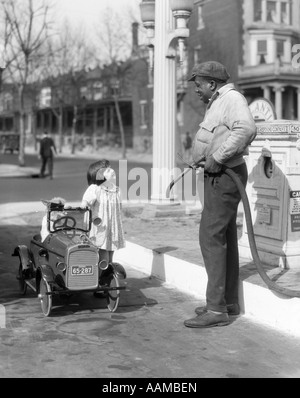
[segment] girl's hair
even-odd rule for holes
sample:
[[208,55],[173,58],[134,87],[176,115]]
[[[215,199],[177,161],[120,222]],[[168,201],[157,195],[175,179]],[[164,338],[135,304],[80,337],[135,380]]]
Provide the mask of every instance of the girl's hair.
[[96,175],[97,186],[98,185],[102,185],[106,180],[105,176],[104,178],[104,173],[107,169],[107,167],[103,167],[99,168],[99,169]]
[[99,170],[100,169],[104,168],[105,169],[111,166],[109,161],[104,159],[105,160],[98,161],[90,165],[88,169],[87,176],[87,181],[89,186],[93,184],[96,185],[100,185],[105,181],[101,181],[96,179],[97,173]]

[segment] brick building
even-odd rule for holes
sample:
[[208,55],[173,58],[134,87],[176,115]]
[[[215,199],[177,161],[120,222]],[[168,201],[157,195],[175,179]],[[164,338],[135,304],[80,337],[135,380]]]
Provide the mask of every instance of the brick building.
[[[188,43],[188,69],[191,70],[194,63],[215,60],[226,65],[231,75],[231,80],[246,97],[250,104],[255,98],[263,97],[271,101],[277,113],[277,118],[296,120],[300,118],[300,62],[297,66],[293,61],[295,45],[300,43],[300,0],[195,0],[195,8],[189,23],[191,33]],[[195,132],[204,113],[204,108],[195,96],[193,85],[188,87],[184,102],[184,125],[187,130]]]

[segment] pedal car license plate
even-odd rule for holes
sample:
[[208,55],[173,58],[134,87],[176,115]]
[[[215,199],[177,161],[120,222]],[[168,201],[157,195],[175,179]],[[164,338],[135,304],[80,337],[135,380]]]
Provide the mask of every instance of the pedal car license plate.
[[89,266],[85,267],[73,266],[72,269],[72,276],[80,276],[93,275],[93,267]]

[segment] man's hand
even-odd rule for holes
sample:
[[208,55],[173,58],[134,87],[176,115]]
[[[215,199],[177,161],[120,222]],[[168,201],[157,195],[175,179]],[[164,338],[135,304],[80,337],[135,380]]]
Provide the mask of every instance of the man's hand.
[[208,157],[205,163],[205,167],[204,170],[209,173],[214,174],[215,174],[219,173],[222,169],[222,164],[218,163],[214,158],[212,155]]

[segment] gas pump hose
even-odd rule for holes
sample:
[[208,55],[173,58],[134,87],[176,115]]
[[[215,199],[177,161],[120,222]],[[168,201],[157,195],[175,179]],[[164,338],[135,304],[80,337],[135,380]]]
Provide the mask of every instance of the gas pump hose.
[[280,286],[270,279],[264,269],[259,256],[256,244],[253,226],[251,211],[247,194],[242,183],[240,179],[234,171],[228,168],[224,168],[225,173],[230,176],[237,186],[241,196],[244,209],[246,223],[247,227],[248,237],[251,253],[258,272],[259,274],[270,290],[272,290],[289,297],[300,297],[300,291],[298,291],[286,288]]
[[[247,194],[243,185],[240,179],[236,173],[229,168],[225,167],[223,169],[226,174],[234,181],[239,191],[242,200],[247,228],[249,244],[253,260],[256,266],[258,272],[260,276],[270,290],[274,291],[288,297],[300,297],[300,291],[290,289],[279,286],[278,284],[271,280],[265,271],[262,263],[259,256],[256,244],[253,226],[251,211]],[[167,197],[169,197],[171,190],[177,181],[178,182],[189,171],[193,169],[194,171],[198,168],[204,168],[204,163],[203,162],[193,165],[189,165],[190,168],[184,171],[176,180],[172,181],[167,191]]]

